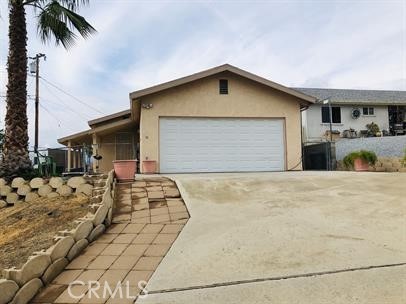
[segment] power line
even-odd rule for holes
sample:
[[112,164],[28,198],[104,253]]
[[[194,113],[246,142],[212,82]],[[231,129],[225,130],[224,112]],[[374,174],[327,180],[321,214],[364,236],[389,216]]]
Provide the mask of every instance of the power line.
[[60,127],[61,129],[61,124],[62,124],[60,120],[55,116],[57,115],[52,114],[47,108],[40,103],[39,106],[44,110],[53,118],[57,121],[59,129]]
[[45,82],[52,86],[58,90],[74,99],[80,103],[97,112],[103,115],[107,115],[96,108],[92,106],[91,106],[85,102],[76,97],[62,89],[56,85],[50,82],[44,78],[42,77],[39,78],[41,79]]
[[[44,110],[58,123],[58,126],[60,129],[62,124],[65,130],[66,127],[70,133],[75,131],[72,129],[70,124],[69,123],[71,121],[68,121],[68,123],[63,122],[62,121],[58,116],[51,112],[51,110],[44,106],[43,103],[39,103],[39,106]],[[52,103],[52,102],[48,100],[41,98],[41,101],[45,101],[50,103],[51,105]],[[31,105],[30,103],[29,105]]]
[[[60,129],[63,124],[64,129],[67,128],[69,132],[74,132],[74,131],[69,123],[62,122],[62,120],[55,114],[51,112],[51,110],[44,106],[43,103],[39,103],[39,106],[45,111],[58,123],[58,126]],[[41,98],[41,101],[45,101],[51,103],[52,105],[52,102],[48,100]],[[33,104],[29,104],[30,106]]]
[[[68,105],[57,95],[48,87],[47,83],[44,83],[44,88],[51,94],[64,106],[69,110],[74,113],[78,115],[86,120],[89,120],[89,118],[84,116],[83,114],[73,109]],[[46,99],[42,98],[40,99],[46,101],[47,101]],[[49,100],[48,102],[50,102]]]
[[[84,116],[80,114],[82,113],[77,112],[71,108],[69,108],[66,104],[62,104],[58,103],[58,104],[63,106],[67,108],[66,109],[79,116],[85,120],[87,121],[89,119]],[[50,100],[42,98],[41,97],[41,101],[44,101],[50,105],[54,105],[54,102]],[[68,116],[69,118],[69,115]]]

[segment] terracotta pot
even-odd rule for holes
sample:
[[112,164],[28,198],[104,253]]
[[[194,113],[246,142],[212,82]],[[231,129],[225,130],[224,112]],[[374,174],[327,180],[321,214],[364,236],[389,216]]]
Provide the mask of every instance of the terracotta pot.
[[136,171],[137,169],[137,160],[115,160],[117,161],[113,161],[113,165],[116,177],[119,180],[134,180]]
[[142,173],[147,174],[155,174],[156,172],[157,162],[153,160],[147,160],[142,162]]
[[367,171],[369,170],[369,166],[368,162],[363,159],[359,158],[356,158],[354,161],[354,167],[355,171]]

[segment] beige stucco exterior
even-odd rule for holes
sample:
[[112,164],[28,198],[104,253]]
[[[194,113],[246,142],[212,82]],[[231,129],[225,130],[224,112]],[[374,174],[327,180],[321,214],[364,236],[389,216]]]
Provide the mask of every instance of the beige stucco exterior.
[[[159,169],[159,117],[213,117],[281,118],[285,119],[285,137],[286,169],[290,169],[296,166],[301,161],[301,144],[300,99],[296,97],[229,72],[225,72],[204,78],[133,100],[132,103],[152,104],[152,108],[148,109],[141,107],[140,118],[140,161],[147,160],[157,160]],[[218,79],[228,79],[229,95],[219,95]],[[297,166],[295,170],[301,170],[301,166]]]
[[[90,129],[58,139],[58,142],[67,146],[69,155],[72,145],[86,143],[92,145],[94,157],[102,156],[101,160],[92,164],[94,171],[105,172],[110,170],[113,166],[112,161],[119,159],[138,159],[142,169],[142,160],[157,160],[157,168],[159,173],[160,148],[159,125],[161,117],[232,118],[268,118],[282,119],[284,123],[284,158],[285,170],[301,170],[301,117],[300,112],[315,102],[316,98],[227,64],[130,93],[130,109],[108,115],[88,122]],[[133,137],[134,153],[127,153],[125,146],[124,151],[117,148],[117,143],[122,132],[130,132]],[[228,94],[219,94],[219,79],[228,79]]]

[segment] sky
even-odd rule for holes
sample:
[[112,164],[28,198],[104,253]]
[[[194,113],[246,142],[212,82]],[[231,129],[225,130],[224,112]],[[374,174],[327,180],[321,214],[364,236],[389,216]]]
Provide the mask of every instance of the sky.
[[[41,62],[40,105],[40,147],[58,147],[57,138],[88,129],[87,120],[128,109],[130,92],[226,63],[233,65],[287,86],[332,88],[406,90],[406,0],[356,1],[303,0],[273,1],[218,1],[90,0],[90,4],[79,11],[97,29],[97,34],[86,40],[80,39],[68,51],[52,42],[46,45],[42,44],[36,33],[36,13],[28,6],[27,11],[28,35],[28,54],[45,53],[48,58]],[[7,81],[6,67],[8,48],[8,9],[6,0],[0,0],[0,126],[4,126],[6,85]],[[34,124],[34,77],[28,77],[28,105],[30,148],[33,144]]]

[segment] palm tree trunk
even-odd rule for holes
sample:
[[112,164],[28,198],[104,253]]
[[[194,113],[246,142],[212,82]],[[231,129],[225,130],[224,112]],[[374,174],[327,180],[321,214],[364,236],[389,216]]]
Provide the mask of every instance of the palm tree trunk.
[[3,154],[3,162],[0,171],[0,175],[8,177],[12,177],[27,170],[31,167],[28,151],[28,139],[27,98],[27,50],[26,48],[27,36],[25,10],[21,0],[10,0],[9,25],[9,43],[8,68],[7,103],[7,111],[5,121],[5,134]]

